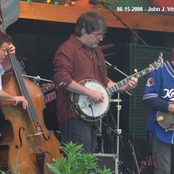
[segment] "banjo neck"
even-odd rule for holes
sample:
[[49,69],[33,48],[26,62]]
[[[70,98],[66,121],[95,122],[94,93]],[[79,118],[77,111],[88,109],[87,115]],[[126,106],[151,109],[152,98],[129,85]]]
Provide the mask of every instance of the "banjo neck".
[[110,95],[115,92],[119,89],[126,85],[127,83],[128,85],[128,81],[133,77],[140,78],[153,71],[154,70],[160,68],[158,67],[162,67],[163,63],[163,61],[162,57],[159,57],[159,60],[153,64],[152,64],[147,68],[139,72],[134,73],[133,75],[129,76],[126,78],[118,82],[114,85],[110,87],[109,87],[106,89],[107,91]]

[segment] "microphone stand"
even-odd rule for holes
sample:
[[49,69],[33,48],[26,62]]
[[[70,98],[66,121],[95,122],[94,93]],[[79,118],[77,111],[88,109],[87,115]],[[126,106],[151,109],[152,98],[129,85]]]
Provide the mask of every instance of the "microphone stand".
[[[108,66],[112,67],[117,71],[119,72],[126,77],[128,77],[128,75],[123,72],[114,65],[114,67],[112,64],[105,60],[105,62]],[[126,92],[127,94],[131,96],[133,95],[127,91]]]
[[23,71],[27,72],[26,71],[26,68],[24,63],[23,60],[15,58],[20,62],[20,63],[23,69]]
[[[109,9],[108,5],[110,4],[108,3],[104,3],[103,1],[102,5],[116,17],[117,19],[118,20],[128,29],[130,30],[134,37],[134,48],[133,46],[134,50],[134,65],[136,65],[136,49],[137,37],[144,45],[148,46],[148,44],[140,37],[139,36],[136,32],[129,27],[118,15],[113,12],[113,10]],[[136,94],[134,89],[133,102],[133,117],[132,121],[133,125],[132,128],[133,126],[132,130],[133,138],[133,146],[131,147],[134,147],[135,141],[135,108],[136,104],[135,95]],[[138,165],[136,164],[137,170],[138,172],[139,168]],[[135,153],[133,156],[135,161],[136,161],[135,158]],[[133,172],[134,170],[134,164],[133,166]]]
[[[119,128],[120,122],[120,114],[121,106],[119,101],[120,99],[120,93],[119,92],[117,93],[118,99],[117,97],[118,100],[116,108],[117,106],[117,133],[119,136],[122,132],[123,131]],[[119,157],[119,148],[120,142],[119,144],[120,140],[118,135],[117,137],[117,153],[116,151],[117,155],[116,162],[116,167],[114,168],[118,169]],[[116,170],[116,174],[118,174],[118,170]]]
[[139,168],[136,156],[134,148],[131,142],[129,141],[128,140],[131,150],[132,148],[132,155],[134,156],[134,160],[136,165],[138,174],[140,174],[140,168]]
[[38,85],[39,85],[40,80],[47,82],[53,83],[53,81],[41,78],[39,77],[41,76],[31,76],[23,74],[21,75],[28,78],[32,78],[34,82]]
[[[117,106],[117,127],[116,131],[117,139],[117,150],[116,148],[117,158],[114,160],[116,160],[115,165],[116,163],[116,167],[115,174],[118,174],[119,171],[119,173],[121,172],[116,169],[119,169],[119,153],[120,139],[118,138],[122,137],[119,135],[123,132],[122,131],[119,127],[120,123],[120,113],[121,107],[120,103],[122,100],[120,98],[120,94],[118,91],[117,96],[118,96],[117,100],[115,100],[111,99],[111,102],[116,101],[117,103],[116,108]],[[112,67],[117,71],[121,73],[123,75],[127,77],[129,76],[123,72],[115,66],[114,66],[110,63],[106,61],[105,62],[108,66]],[[131,96],[133,95],[131,94],[130,94],[127,90],[126,93],[130,95]]]
[[114,11],[108,8],[109,3],[103,3],[102,5],[116,17],[118,21],[119,20],[127,29],[129,29],[133,34],[134,35],[143,43],[144,43],[144,45],[148,46],[148,44],[140,37],[139,36],[136,32],[129,27],[121,18],[122,17],[120,17],[116,14],[113,12]]

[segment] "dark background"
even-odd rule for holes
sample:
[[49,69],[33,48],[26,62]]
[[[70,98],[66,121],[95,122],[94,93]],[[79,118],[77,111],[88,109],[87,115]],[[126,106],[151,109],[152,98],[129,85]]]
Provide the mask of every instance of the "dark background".
[[[6,33],[12,36],[14,44],[16,48],[16,55],[20,58],[27,58],[27,60],[23,61],[27,75],[34,76],[39,76],[44,79],[53,80],[53,66],[52,64],[54,57],[56,51],[61,44],[69,38],[70,34],[74,32],[75,24],[43,21],[24,19],[18,19],[16,22],[7,28]],[[121,95],[122,102],[121,105],[122,107],[120,113],[120,124],[117,126],[117,103],[112,102],[108,115],[102,121],[114,129],[119,128],[123,131],[123,137],[126,145],[121,145],[121,158],[126,161],[126,165],[130,165],[129,160],[132,160],[131,150],[128,143],[128,140],[134,141],[133,137],[136,137],[136,144],[142,143],[144,146],[138,145],[137,151],[143,151],[138,153],[138,159],[140,163],[144,159],[148,152],[149,145],[146,136],[146,125],[148,114],[143,114],[144,120],[141,128],[143,132],[139,133],[140,129],[135,126],[140,124],[142,115],[138,115],[135,119],[133,114],[130,119],[129,113],[133,110],[142,110],[140,106],[127,104],[127,101],[133,101],[138,99],[131,97],[126,93]],[[112,53],[115,55],[106,56],[106,61],[107,61],[121,70],[129,75],[135,73],[131,70],[135,68],[141,70],[136,64],[129,63],[131,59],[137,59],[131,56],[130,50],[126,49],[129,44],[144,45],[142,42],[134,38],[131,31],[127,29],[113,28],[108,28],[107,34],[103,41],[99,44],[102,45],[113,44],[113,47],[103,51],[105,55]],[[158,32],[150,31],[136,30],[137,34],[147,43],[147,48],[155,47],[154,49],[160,50],[162,48],[173,48],[173,33]],[[47,104],[47,107],[44,112],[46,121],[46,126],[50,129],[58,129],[57,125],[55,124],[56,118],[56,101],[54,100]],[[114,153],[116,150],[116,139],[117,135],[113,133],[109,135],[105,126],[103,128],[103,136],[105,143],[105,151],[109,153]],[[112,80],[117,81],[121,80],[126,77],[119,72],[112,68],[113,69],[108,69],[108,75]],[[113,94],[112,98],[117,100],[117,94]],[[136,92],[141,96],[143,95],[142,90]],[[48,82],[40,81],[40,85]],[[164,54],[165,59],[170,59],[170,55],[166,58]],[[154,57],[158,58],[158,54],[154,55]],[[147,77],[144,78],[144,85]],[[145,68],[149,65],[145,63]],[[148,113],[148,109],[144,107],[144,108]],[[156,60],[152,58],[152,62]],[[144,56],[142,62],[145,58]]]

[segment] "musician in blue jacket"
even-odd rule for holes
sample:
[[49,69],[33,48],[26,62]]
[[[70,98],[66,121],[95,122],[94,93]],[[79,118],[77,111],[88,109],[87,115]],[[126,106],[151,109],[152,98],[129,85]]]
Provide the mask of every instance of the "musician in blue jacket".
[[174,166],[174,126],[172,120],[174,121],[174,118],[170,120],[169,119],[167,124],[165,121],[170,118],[167,112],[174,112],[174,57],[174,53],[172,60],[167,60],[169,61],[164,62],[163,67],[150,73],[147,81],[143,97],[143,102],[150,108],[148,124],[147,127],[149,135],[150,140],[152,144],[152,151],[154,170],[154,174],[173,174],[174,172],[172,169]]

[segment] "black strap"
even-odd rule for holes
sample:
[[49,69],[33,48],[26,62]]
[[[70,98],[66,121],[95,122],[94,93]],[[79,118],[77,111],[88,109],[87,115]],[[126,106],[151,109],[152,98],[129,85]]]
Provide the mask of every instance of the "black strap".
[[95,49],[97,63],[99,67],[101,74],[103,74],[103,68],[100,61],[97,51]]

